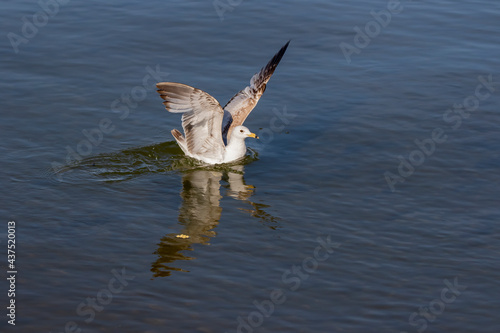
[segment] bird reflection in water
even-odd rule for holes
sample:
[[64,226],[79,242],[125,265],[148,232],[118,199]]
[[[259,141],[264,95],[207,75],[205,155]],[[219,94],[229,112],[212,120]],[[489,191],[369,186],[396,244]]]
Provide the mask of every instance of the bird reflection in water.
[[[227,171],[197,170],[185,172],[182,179],[183,185],[181,194],[182,200],[182,205],[179,210],[178,222],[184,227],[180,234],[171,233],[163,237],[158,245],[158,249],[154,253],[159,257],[152,265],[152,271],[155,277],[169,276],[172,271],[187,271],[170,265],[177,260],[191,260],[195,258],[188,255],[185,251],[193,251],[192,244],[199,244],[209,245],[210,238],[217,236],[214,229],[219,222],[222,210],[220,206],[221,194],[221,186],[226,189],[226,195],[249,204],[251,208],[242,210],[257,218],[274,230],[277,226],[278,218],[272,216],[264,211],[267,205],[259,204],[249,201],[254,192],[254,187],[245,183],[243,175],[243,165],[237,165]],[[226,184],[221,185],[221,181]]]
[[[273,216],[264,211],[270,206],[250,201],[255,189],[250,185],[246,185],[244,179],[244,165],[235,165],[202,169],[190,159],[183,156],[182,152],[175,142],[171,141],[144,147],[127,149],[117,153],[102,154],[84,159],[76,165],[69,165],[48,176],[54,181],[59,178],[66,182],[76,184],[81,181],[87,183],[90,175],[99,182],[104,181],[110,183],[122,182],[149,174],[160,174],[174,171],[183,173],[183,187],[181,192],[182,204],[179,210],[178,222],[184,227],[179,234],[168,234],[162,238],[155,253],[159,257],[152,265],[152,271],[155,277],[169,276],[172,271],[185,271],[181,268],[171,267],[172,263],[178,260],[192,260],[187,251],[193,251],[192,244],[199,244],[209,245],[210,238],[217,236],[214,230],[221,217],[222,210],[220,206],[221,190],[225,197],[230,197],[245,203],[239,209],[255,218],[269,228],[274,229],[278,227],[279,218]],[[251,153],[242,163],[247,164],[255,159],[255,151],[248,149]]]

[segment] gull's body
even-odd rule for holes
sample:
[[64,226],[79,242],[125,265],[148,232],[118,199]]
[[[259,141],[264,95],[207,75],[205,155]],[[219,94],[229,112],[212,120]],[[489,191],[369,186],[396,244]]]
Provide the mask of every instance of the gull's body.
[[253,109],[264,92],[267,84],[288,47],[289,41],[280,50],[269,62],[269,63],[251,78],[250,85],[239,92],[222,108],[218,101],[208,93],[184,84],[171,82],[162,82],[157,84],[158,92],[164,100],[163,104],[169,112],[182,113],[182,125],[185,137],[176,129],[172,130],[172,134],[186,155],[210,164],[227,163],[238,160],[245,156],[246,152],[245,138],[250,137],[258,138],[242,124]]

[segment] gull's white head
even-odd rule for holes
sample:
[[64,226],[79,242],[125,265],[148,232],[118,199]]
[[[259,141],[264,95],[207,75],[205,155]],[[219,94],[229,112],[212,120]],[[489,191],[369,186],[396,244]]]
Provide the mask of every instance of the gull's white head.
[[250,137],[258,139],[258,136],[250,131],[247,127],[243,126],[236,126],[233,130],[232,136],[244,139],[248,137]]

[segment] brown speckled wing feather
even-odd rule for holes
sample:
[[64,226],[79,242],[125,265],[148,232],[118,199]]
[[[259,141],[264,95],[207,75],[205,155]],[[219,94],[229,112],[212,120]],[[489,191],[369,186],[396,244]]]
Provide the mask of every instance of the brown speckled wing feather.
[[222,132],[224,137],[229,139],[233,128],[243,124],[246,118],[256,105],[266,88],[267,83],[271,77],[283,56],[290,42],[289,40],[274,56],[268,63],[268,64],[252,77],[250,81],[250,86],[248,86],[239,92],[228,102],[223,110],[229,112],[230,116],[226,115]]
[[221,157],[224,150],[221,129],[223,116],[224,112],[217,100],[207,93],[203,91],[184,84],[171,82],[162,82],[157,84],[158,92],[164,100],[163,104],[169,112],[178,113],[183,113],[182,118],[182,124],[184,131],[187,150],[192,154],[202,155],[206,157]]

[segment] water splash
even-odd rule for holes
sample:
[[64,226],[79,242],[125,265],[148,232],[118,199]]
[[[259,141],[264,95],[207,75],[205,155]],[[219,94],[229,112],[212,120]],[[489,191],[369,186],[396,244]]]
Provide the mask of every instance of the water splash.
[[231,168],[235,165],[246,165],[258,159],[258,155],[256,151],[248,149],[249,152],[244,159],[232,164],[208,165],[189,157],[186,157],[175,141],[171,141],[142,147],[132,148],[113,153],[105,153],[83,159],[77,163],[71,165],[67,165],[55,171],[52,170],[44,172],[46,176],[57,182],[78,183],[91,181],[114,182],[120,182],[129,180],[146,175],[174,172],[183,172],[197,170],[228,171],[239,172]]

